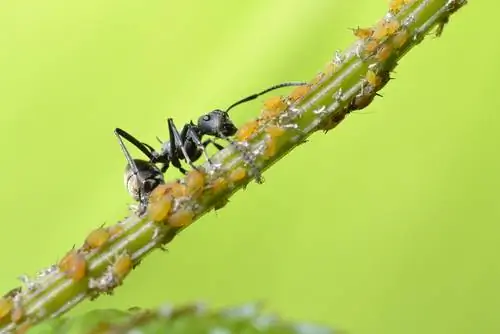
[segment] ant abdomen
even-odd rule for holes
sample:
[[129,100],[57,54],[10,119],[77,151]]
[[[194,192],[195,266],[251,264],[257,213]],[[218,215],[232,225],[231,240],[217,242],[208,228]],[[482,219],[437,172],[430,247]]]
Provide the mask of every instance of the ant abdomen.
[[159,168],[154,164],[145,160],[133,159],[138,171],[135,171],[128,163],[124,173],[124,179],[125,185],[129,193],[136,201],[140,202],[148,198],[149,194],[160,184],[164,183],[164,179],[163,174]]

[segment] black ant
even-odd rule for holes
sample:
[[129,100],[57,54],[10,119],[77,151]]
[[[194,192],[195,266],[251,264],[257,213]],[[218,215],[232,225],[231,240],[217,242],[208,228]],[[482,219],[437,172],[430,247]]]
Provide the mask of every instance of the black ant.
[[[225,110],[216,109],[198,118],[197,125],[191,121],[183,127],[182,132],[178,131],[172,118],[167,119],[170,140],[163,142],[157,137],[161,145],[161,151],[157,151],[151,146],[140,141],[123,129],[116,128],[114,132],[118,139],[121,148],[127,160],[127,166],[125,172],[125,184],[130,195],[140,203],[139,211],[144,210],[150,193],[160,184],[164,183],[163,173],[165,173],[171,164],[183,174],[187,172],[181,165],[181,160],[185,160],[194,170],[198,168],[192,163],[197,161],[203,154],[208,162],[213,164],[206,151],[206,147],[211,144],[221,151],[225,147],[217,143],[213,139],[222,139],[232,144],[237,145],[231,138],[238,130],[230,118],[228,112],[235,107],[241,104],[255,99],[262,95],[279,88],[294,86],[302,86],[308,84],[304,82],[286,82],[268,88],[258,93],[253,94],[234,103]],[[148,157],[149,161],[138,159],[133,159],[126,148],[122,138],[126,139]],[[202,141],[203,136],[213,137]],[[161,164],[161,168],[156,167],[157,162]]]

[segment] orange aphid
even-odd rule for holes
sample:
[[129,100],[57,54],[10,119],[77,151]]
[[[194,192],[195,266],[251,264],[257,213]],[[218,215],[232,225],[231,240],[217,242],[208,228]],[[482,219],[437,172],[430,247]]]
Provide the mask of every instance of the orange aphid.
[[277,138],[284,134],[285,130],[283,128],[276,126],[270,126],[266,128],[266,132],[268,135],[268,137],[266,141],[266,148],[264,152],[263,153],[264,158],[268,159],[269,158],[273,157],[276,153],[277,149]]
[[251,121],[246,123],[242,126],[239,129],[235,136],[236,137],[238,141],[245,141],[249,139],[257,130],[259,126],[259,124],[258,120],[253,120]]
[[395,19],[390,19],[392,20],[386,21],[385,26],[387,35],[390,36],[391,36],[397,32],[400,27],[400,23],[399,21]]
[[293,102],[295,102],[301,99],[310,91],[311,87],[308,85],[302,85],[304,86],[299,86],[294,89],[289,96],[289,99]]
[[358,27],[354,29],[350,29],[353,31],[354,35],[360,39],[366,39],[372,36],[373,32],[373,28],[360,28],[358,25]]
[[370,54],[370,55],[374,53],[377,49],[379,46],[379,42],[374,40],[370,40],[365,44],[364,49],[365,53]]
[[28,321],[22,324],[17,328],[15,333],[18,334],[23,334],[27,333],[27,332],[32,326],[30,322]]
[[285,110],[287,106],[285,102],[281,96],[275,96],[270,98],[264,102],[264,108],[260,116],[260,118],[264,120],[268,120],[277,116],[284,110]]
[[168,225],[172,226],[173,227],[184,227],[192,223],[194,215],[193,211],[182,209],[180,209],[171,215],[168,220]]
[[326,66],[324,72],[327,75],[331,75],[338,69],[338,65],[331,61],[326,64]]
[[77,281],[81,280],[85,276],[87,268],[87,263],[84,255],[73,249],[68,252],[61,260],[58,265],[59,269],[65,273],[69,277],[73,280]]
[[286,130],[281,127],[275,126],[270,126],[265,129],[266,133],[273,137],[278,137],[284,134],[285,131]]
[[400,12],[400,10],[404,7],[405,3],[405,0],[391,0],[389,4],[389,11],[394,15]]
[[22,305],[16,305],[12,311],[11,316],[11,321],[15,323],[19,323],[23,317],[25,313],[24,309],[20,306]]
[[242,167],[238,167],[230,173],[229,178],[233,183],[240,181],[246,177],[247,173],[246,169]]
[[149,218],[154,221],[159,222],[163,221],[168,215],[171,209],[173,200],[172,196],[168,194],[166,195],[162,194],[161,196],[154,196],[154,190],[150,197],[148,206],[147,210]]
[[131,271],[133,267],[133,262],[131,256],[126,253],[124,253],[117,257],[117,258],[113,264],[112,271],[116,278],[121,282]]
[[322,79],[324,78],[325,74],[323,72],[319,72],[314,79],[311,80],[309,84],[312,86],[319,84]]
[[392,48],[390,45],[383,45],[378,51],[375,58],[377,59],[375,60],[381,61],[381,62],[386,60],[389,58],[391,54],[393,49]]
[[408,29],[402,29],[393,37],[392,42],[394,46],[398,49],[402,47],[408,40],[409,38],[409,34],[407,30]]
[[0,320],[2,319],[10,313],[13,308],[13,303],[12,299],[3,297],[1,298],[0,299]]
[[123,228],[122,224],[118,223],[118,224],[113,225],[109,227],[108,226],[108,231],[110,235],[111,239],[112,238],[120,234],[124,231],[124,226]]
[[87,237],[85,241],[84,248],[88,250],[100,248],[102,246],[109,240],[111,236],[109,232],[106,228],[101,227],[92,231]]
[[385,19],[381,19],[376,25],[373,31],[372,38],[379,41],[383,40],[387,35],[386,21]]
[[28,331],[32,326],[32,324],[28,321],[26,322],[25,322],[16,328],[15,334],[24,334],[28,332]]
[[218,193],[228,188],[228,182],[224,177],[220,177],[216,179],[215,179],[210,186],[214,193]]
[[186,179],[187,195],[194,197],[195,197],[201,194],[205,185],[205,175],[200,171],[193,169],[186,175]]

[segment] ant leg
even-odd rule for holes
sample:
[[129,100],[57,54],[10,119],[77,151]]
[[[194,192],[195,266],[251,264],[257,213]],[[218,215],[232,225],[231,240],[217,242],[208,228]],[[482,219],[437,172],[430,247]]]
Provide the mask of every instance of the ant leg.
[[196,132],[195,132],[190,124],[186,124],[186,139],[192,139],[195,144],[202,152],[206,159],[210,165],[214,165],[213,164],[205,148]]
[[269,92],[280,88],[294,86],[303,86],[309,84],[306,82],[287,82],[279,84],[270,87],[258,93],[254,94],[253,94],[234,103],[226,109],[226,112],[240,104],[256,99],[256,98]]
[[117,137],[119,137],[120,142],[123,144],[121,138],[125,139],[132,144],[151,160],[155,159],[154,149],[150,146],[141,142],[138,140],[133,136],[124,130],[123,130],[119,128],[115,128],[114,132]]
[[212,139],[206,139],[202,144],[205,148],[210,144],[211,144],[216,147],[219,151],[225,148],[225,147],[217,143]]
[[168,121],[168,126],[170,138],[170,143],[172,159],[172,165],[180,170],[184,174],[187,172],[180,166],[180,162],[177,154],[179,149],[181,151],[186,161],[194,170],[198,168],[194,165],[186,151],[183,144],[184,144],[176,127],[174,123],[172,118],[168,118],[167,123]]
[[[124,133],[134,140],[136,139],[130,135],[122,130],[117,128],[114,132],[118,140],[121,149],[126,158],[127,162],[131,169],[138,182],[142,184],[145,182],[141,179],[138,168],[134,160],[131,156],[122,139],[122,134]],[[137,214],[142,214],[145,210],[147,206],[147,199],[142,192],[142,187],[138,187],[139,206],[136,211]],[[130,141],[125,135],[124,138]],[[131,143],[135,145],[134,141]]]

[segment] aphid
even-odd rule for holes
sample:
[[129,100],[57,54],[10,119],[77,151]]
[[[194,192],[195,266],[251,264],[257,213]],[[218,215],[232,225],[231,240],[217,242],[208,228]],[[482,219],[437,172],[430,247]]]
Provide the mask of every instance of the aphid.
[[25,322],[16,328],[16,330],[15,334],[24,334],[28,332],[28,331],[32,326],[32,324],[28,321]]
[[369,105],[378,94],[376,93],[372,87],[368,86],[362,88],[360,93],[354,97],[348,107],[349,112],[351,111],[364,109],[365,108]]
[[374,40],[371,40],[367,42],[364,47],[364,51],[365,55],[370,56],[376,51],[379,46],[380,45],[378,41]]
[[386,20],[385,19],[381,19],[376,25],[373,31],[371,38],[380,42],[381,41],[387,36]]
[[345,118],[346,114],[346,112],[342,112],[338,113],[335,113],[332,117],[328,118],[323,122],[319,128],[326,134],[326,133],[334,128]]
[[392,18],[394,19],[387,20],[385,24],[386,32],[387,36],[391,36],[395,34],[398,30],[400,27],[400,22],[396,19]]
[[328,76],[332,75],[334,73],[338,70],[339,65],[334,62],[331,61],[327,63],[325,67],[324,73]]
[[264,102],[264,108],[262,112],[261,111],[260,119],[266,121],[278,116],[279,114],[285,110],[287,106],[282,96],[274,96]]
[[259,127],[259,121],[257,120],[253,120],[246,123],[242,126],[239,129],[235,136],[235,138],[239,141],[246,141],[256,132]]
[[124,231],[124,228],[121,223],[117,223],[117,224],[112,225],[108,227],[108,231],[110,235],[110,238],[113,238],[120,234]]
[[288,97],[291,102],[296,102],[304,97],[311,89],[312,88],[308,85],[302,85],[304,86],[299,86],[294,89]]
[[19,323],[23,318],[25,314],[25,312],[24,308],[22,304],[22,300],[20,297],[20,295],[16,295],[13,299],[13,308],[11,311],[11,321],[15,323]]
[[187,195],[188,195],[194,198],[195,197],[199,196],[202,192],[204,188],[205,182],[205,176],[201,171],[197,170],[192,170],[187,174],[186,179]]
[[375,57],[376,60],[382,62],[388,59],[392,53],[393,50],[391,46],[389,45],[383,45],[377,52],[376,56]]
[[152,191],[149,200],[149,204],[147,208],[148,217],[153,221],[160,222],[166,219],[172,207],[173,202],[173,198],[170,192],[170,187],[165,184],[160,184]]
[[315,78],[310,81],[309,84],[310,86],[314,86],[320,83],[321,81],[325,76],[326,75],[322,72],[319,72],[315,77]]
[[263,154],[263,157],[267,159],[272,157],[276,154],[277,146],[277,138],[283,135],[285,131],[283,128],[276,126],[270,126],[266,128],[266,132],[268,136],[267,140],[266,141],[266,148]]
[[210,186],[210,189],[216,194],[221,192],[227,189],[229,185],[227,179],[223,177],[219,177],[213,181]]
[[[179,133],[172,118],[167,119],[169,134],[169,140],[164,142],[158,139],[161,143],[161,148],[158,152],[150,145],[142,142],[124,130],[117,127],[114,132],[118,139],[123,152],[127,160],[127,166],[125,172],[125,183],[129,193],[139,204],[138,212],[142,214],[147,204],[148,197],[152,190],[164,181],[163,175],[171,164],[183,174],[188,173],[181,165],[182,159],[193,168],[198,169],[194,164],[203,154],[210,164],[212,164],[205,148],[211,144],[219,150],[223,150],[223,146],[215,142],[215,139],[222,139],[234,145],[236,144],[230,137],[234,136],[238,130],[229,117],[228,112],[236,106],[255,99],[262,95],[274,90],[285,87],[306,85],[306,82],[287,82],[275,85],[260,92],[244,98],[234,103],[224,110],[216,109],[198,118],[197,124],[190,122],[184,126]],[[122,138],[137,147],[149,160],[132,159],[124,144]],[[204,135],[211,138],[203,140]],[[156,167],[157,163],[161,164],[160,168]]]
[[109,240],[111,236],[108,230],[109,229],[107,229],[103,227],[99,227],[91,232],[87,237],[85,240],[84,247],[85,250],[89,250],[96,249],[101,247]]
[[405,5],[405,0],[391,0],[389,4],[389,12],[394,15],[398,14]]
[[358,26],[357,28],[353,29],[351,27],[351,31],[352,29],[354,35],[360,39],[364,40],[372,36],[373,32],[373,28],[361,28]]
[[179,209],[171,215],[168,219],[168,225],[172,226],[173,227],[183,227],[187,226],[192,223],[194,215],[194,214],[195,213],[190,210],[186,209]]
[[370,85],[373,91],[378,91],[385,87],[385,85],[389,82],[390,78],[390,73],[387,71],[381,71],[380,73],[376,73],[376,72],[370,69],[369,69],[365,77],[366,82]]
[[0,320],[4,318],[10,313],[13,308],[13,302],[11,298],[2,297],[1,299],[0,297]]
[[85,276],[87,269],[87,263],[83,254],[82,254],[76,250],[72,249],[62,258],[58,265],[59,269],[63,272],[70,278],[75,281],[79,281]]
[[229,179],[232,183],[236,183],[240,181],[246,177],[247,173],[246,169],[242,167],[238,167],[230,173],[229,178]]
[[133,268],[133,262],[131,257],[125,251],[124,253],[118,256],[113,264],[112,269],[113,274],[117,281],[121,284],[125,277],[130,273]]
[[397,49],[399,49],[408,41],[409,37],[409,33],[407,29],[403,28],[397,33],[393,36],[392,41],[393,46]]

